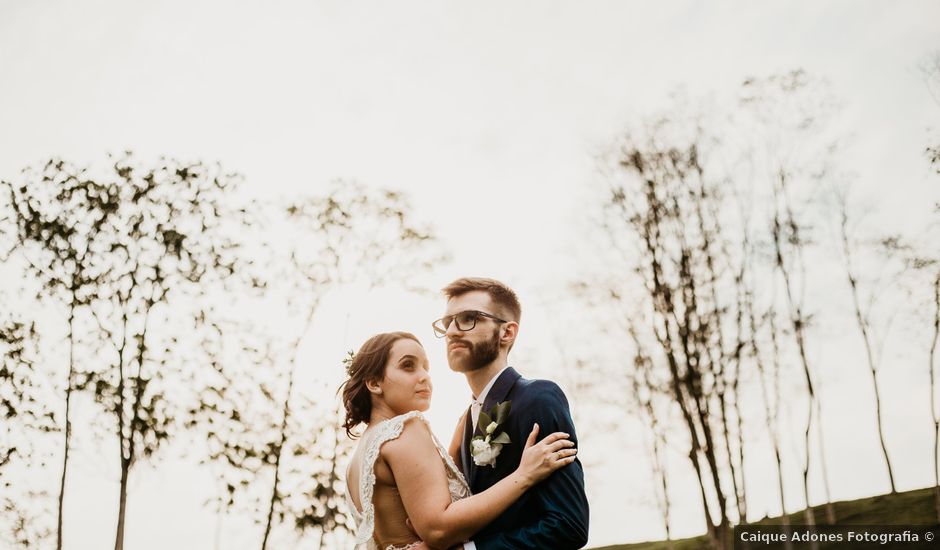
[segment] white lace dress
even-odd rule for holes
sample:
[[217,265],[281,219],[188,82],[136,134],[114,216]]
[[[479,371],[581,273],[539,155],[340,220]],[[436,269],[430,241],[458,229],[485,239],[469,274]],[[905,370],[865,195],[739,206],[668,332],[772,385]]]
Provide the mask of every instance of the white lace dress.
[[[406,421],[413,418],[418,418],[431,428],[428,420],[417,410],[380,422],[359,445],[365,445],[365,451],[361,462],[359,476],[359,498],[363,508],[361,512],[357,510],[347,491],[347,503],[356,523],[356,550],[379,550],[373,535],[375,523],[375,512],[373,502],[373,494],[375,482],[374,466],[379,454],[382,444],[396,438],[401,434]],[[431,432],[432,439],[443,462],[452,502],[470,496],[470,490],[464,477],[436,436]],[[406,546],[389,545],[381,550],[407,550],[420,544],[413,543]]]

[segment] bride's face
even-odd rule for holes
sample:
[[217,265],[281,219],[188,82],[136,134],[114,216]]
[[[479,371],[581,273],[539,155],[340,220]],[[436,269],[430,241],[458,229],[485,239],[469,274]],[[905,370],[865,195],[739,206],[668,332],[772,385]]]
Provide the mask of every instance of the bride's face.
[[429,363],[423,347],[415,341],[408,338],[403,338],[398,340],[392,345],[386,366],[384,379],[376,385],[382,390],[379,396],[396,414],[403,414],[414,410],[425,411],[429,409],[432,393],[432,384],[429,372]]

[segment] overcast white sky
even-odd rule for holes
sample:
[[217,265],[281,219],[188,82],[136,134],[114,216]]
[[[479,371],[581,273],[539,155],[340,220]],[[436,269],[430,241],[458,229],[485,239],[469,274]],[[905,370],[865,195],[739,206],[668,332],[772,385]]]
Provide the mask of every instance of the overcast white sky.
[[[144,160],[161,154],[219,162],[244,174],[255,193],[317,191],[335,177],[402,189],[411,195],[417,216],[434,224],[454,255],[454,263],[438,271],[441,286],[457,275],[480,274],[504,279],[520,291],[527,313],[522,352],[532,374],[547,374],[538,360],[551,354],[542,290],[558,283],[577,266],[569,255],[575,242],[586,187],[597,181],[594,159],[629,122],[667,104],[667,93],[682,85],[694,93],[729,93],[746,77],[801,67],[830,81],[834,93],[845,101],[844,126],[853,137],[847,151],[861,187],[879,205],[878,220],[901,228],[911,208],[938,199],[936,178],[931,179],[922,152],[940,117],[916,67],[940,45],[940,4],[933,2],[523,2],[171,2],[0,0],[0,178],[12,178],[23,167],[57,154],[80,164],[101,163],[107,153],[133,149]],[[437,379],[432,421],[443,439],[469,395],[461,378],[447,371],[443,351],[431,337],[428,326],[443,304],[390,293],[363,300],[355,295],[334,296],[319,318],[309,364],[327,364],[377,330],[409,329],[425,340]],[[135,482],[128,514],[128,549],[210,548],[216,523],[198,507],[210,485],[198,472],[179,464]],[[589,469],[588,488],[592,506],[591,546],[662,537],[657,517],[645,495],[648,473],[637,442],[623,441],[624,452],[610,444],[581,448]],[[68,508],[67,540],[73,548],[98,548],[112,540],[117,479],[97,466],[93,448],[78,453]],[[902,490],[930,483],[925,421],[889,407]],[[850,498],[879,492],[877,447],[852,437],[832,461],[853,465],[833,474],[834,498]],[[678,536],[702,531],[700,507],[692,492],[676,506]],[[227,526],[224,548],[254,548],[258,530],[251,525]],[[916,378],[903,377],[888,393],[899,398],[916,388]],[[835,411],[829,421],[835,433],[852,422]],[[828,349],[820,357],[838,357],[839,349]]]

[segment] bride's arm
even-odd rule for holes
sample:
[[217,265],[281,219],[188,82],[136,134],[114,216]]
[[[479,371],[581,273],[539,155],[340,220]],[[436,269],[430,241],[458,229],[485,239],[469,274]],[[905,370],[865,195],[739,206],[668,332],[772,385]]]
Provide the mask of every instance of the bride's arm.
[[443,464],[425,423],[419,420],[407,422],[400,437],[383,445],[381,455],[392,471],[407,514],[416,532],[430,546],[442,549],[466,540],[497,517],[530,488],[555,470],[574,461],[576,450],[567,448],[574,445],[561,433],[552,434],[535,445],[538,430],[536,426],[529,436],[520,466],[517,470],[482,493],[452,503]]

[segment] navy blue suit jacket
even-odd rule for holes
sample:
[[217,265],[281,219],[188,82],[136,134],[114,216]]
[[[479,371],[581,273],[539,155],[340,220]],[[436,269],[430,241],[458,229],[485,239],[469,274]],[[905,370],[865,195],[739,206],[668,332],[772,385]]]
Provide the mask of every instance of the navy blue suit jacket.
[[[584,488],[583,465],[576,459],[573,463],[560,469],[528,491],[495,520],[471,538],[479,550],[513,550],[517,549],[562,550],[582,548],[587,543],[589,510]],[[524,379],[514,368],[507,368],[499,376],[486,396],[482,410],[487,413],[498,403],[510,400],[511,408],[508,419],[502,429],[509,433],[512,443],[504,446],[493,467],[474,465],[469,449],[472,427],[470,415],[466,419],[461,457],[464,473],[474,495],[484,491],[514,471],[519,465],[523,448],[535,422],[540,425],[539,440],[557,431],[566,432],[577,445],[577,438],[566,397],[560,388],[552,381]]]

